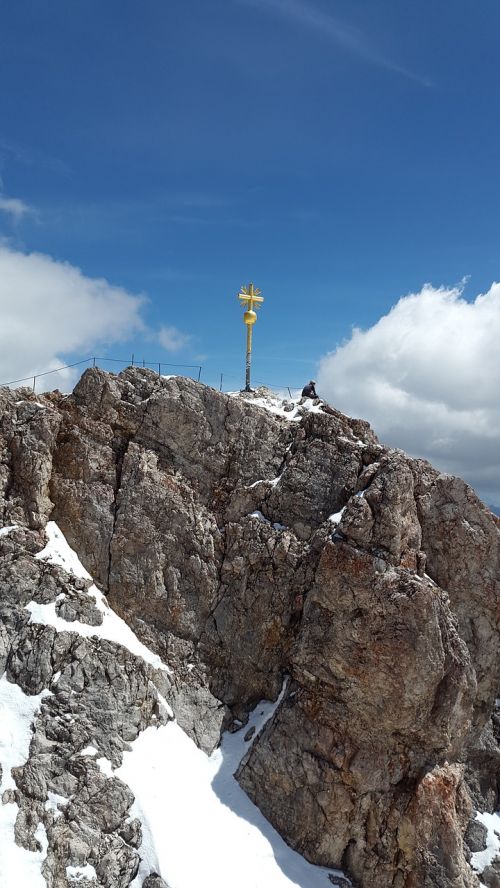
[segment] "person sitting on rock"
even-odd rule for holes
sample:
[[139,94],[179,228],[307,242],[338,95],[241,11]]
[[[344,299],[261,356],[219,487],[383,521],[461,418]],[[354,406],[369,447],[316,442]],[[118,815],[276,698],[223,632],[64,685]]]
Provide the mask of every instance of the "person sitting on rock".
[[314,399],[318,398],[315,388],[316,381],[312,379],[309,383],[305,385],[302,391],[302,397]]

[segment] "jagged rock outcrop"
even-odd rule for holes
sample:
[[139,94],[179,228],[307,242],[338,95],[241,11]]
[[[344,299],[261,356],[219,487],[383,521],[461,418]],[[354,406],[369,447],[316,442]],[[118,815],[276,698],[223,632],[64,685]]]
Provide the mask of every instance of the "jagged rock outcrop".
[[[184,378],[161,379],[148,370],[128,369],[117,377],[96,369],[86,372],[71,396],[0,392],[0,502],[4,525],[19,524],[21,529],[0,539],[2,620],[0,646],[8,677],[31,695],[50,687],[54,695],[42,702],[28,763],[15,773],[19,841],[29,847],[42,818],[49,838],[46,870],[49,886],[62,887],[61,861],[91,862],[102,885],[129,885],[140,854],[140,826],[129,824],[130,794],[117,778],[104,778],[92,757],[77,755],[91,741],[110,762],[118,762],[125,744],[160,714],[156,688],[167,695],[180,722],[205,750],[212,750],[224,725],[239,724],[259,698],[277,699],[285,674],[291,677],[278,708],[240,766],[240,784],[291,844],[313,862],[346,869],[362,888],[472,888],[478,884],[464,854],[463,836],[474,807],[496,805],[500,775],[499,731],[492,715],[499,686],[500,523],[464,483],[380,444],[367,424],[336,412],[297,408],[277,416],[243,396],[231,397]],[[23,602],[55,602],[60,618],[98,626],[99,610],[90,606],[81,583],[34,559],[48,517],[54,518],[117,612],[174,670],[169,678],[105,642],[30,624]],[[73,797],[65,814],[50,823],[43,805],[49,791]],[[98,698],[113,699],[111,675],[119,676],[120,692],[109,719],[103,717]],[[77,736],[66,725],[76,699],[80,714]],[[90,801],[94,791],[102,801],[95,810]]]
[[[428,579],[412,576],[400,568],[384,567],[370,554],[356,552],[344,542],[326,543],[304,611],[302,630],[292,656],[293,684],[274,720],[242,766],[238,777],[251,796],[258,799],[265,812],[302,852],[327,865],[333,860],[340,862],[364,885],[446,885],[446,879],[436,874],[451,834],[442,824],[456,821],[454,808],[459,794],[462,807],[461,769],[444,763],[456,760],[467,738],[476,685],[473,667],[448,608],[446,595]],[[460,849],[460,827],[455,827],[454,845]],[[441,809],[446,785],[447,811]],[[422,841],[423,823],[429,835]],[[474,884],[465,877],[461,884]]]
[[[102,771],[101,761],[118,767],[127,746],[147,726],[166,722],[170,716],[163,702],[163,694],[170,694],[171,684],[168,676],[114,642],[96,637],[83,638],[71,625],[76,620],[91,627],[102,623],[102,613],[83,592],[90,584],[58,567],[36,559],[32,553],[37,549],[38,534],[16,528],[0,539],[0,581],[2,628],[1,664],[5,671],[4,680],[14,684],[26,695],[41,695],[39,711],[34,720],[27,762],[11,770],[16,789],[3,792],[2,804],[16,804],[15,843],[29,851],[41,851],[39,831],[46,837],[47,853],[42,868],[48,888],[66,888],[73,883],[66,868],[92,867],[97,877],[88,881],[90,887],[126,888],[138,872],[141,823],[129,815],[134,798],[128,787],[118,778]],[[57,631],[53,626],[31,621],[26,605],[52,606],[67,623],[67,631]]]

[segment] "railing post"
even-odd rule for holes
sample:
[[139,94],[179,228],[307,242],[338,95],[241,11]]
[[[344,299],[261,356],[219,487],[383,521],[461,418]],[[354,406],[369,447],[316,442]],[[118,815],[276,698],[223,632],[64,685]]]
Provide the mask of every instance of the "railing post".
[[134,354],[132,354],[132,358],[131,365],[133,368],[134,364]]
[[36,376],[34,376],[33,379],[33,392],[35,392],[36,382]]
[[93,357],[93,365],[94,369],[96,365],[96,359],[97,358]]
[[158,374],[160,378],[161,375],[161,365],[159,362],[158,367]]
[[287,389],[289,393],[290,399],[292,398],[291,392],[289,387],[287,387]]
[[223,376],[222,372],[220,375],[220,390],[222,393]]
[[200,381],[201,374],[202,368],[203,367],[199,366],[198,371],[198,381]]

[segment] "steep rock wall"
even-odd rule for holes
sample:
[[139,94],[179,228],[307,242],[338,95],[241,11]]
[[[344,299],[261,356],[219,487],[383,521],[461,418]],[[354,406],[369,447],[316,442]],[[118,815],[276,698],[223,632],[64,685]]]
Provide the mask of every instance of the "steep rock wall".
[[345,867],[365,888],[464,888],[478,884],[465,860],[462,838],[472,807],[463,777],[466,768],[475,803],[484,796],[490,805],[497,803],[499,758],[490,720],[499,683],[500,524],[464,483],[379,444],[367,424],[338,414],[304,410],[291,421],[240,397],[229,397],[185,378],[160,379],[149,371],[129,369],[117,377],[98,370],[87,371],[71,396],[3,392],[0,478],[4,524],[20,522],[39,535],[49,515],[56,519],[83,562],[108,593],[110,602],[145,642],[159,652],[187,682],[184,705],[203,721],[203,700],[219,699],[226,707],[225,723],[244,719],[249,707],[262,697],[276,698],[285,673],[291,677],[282,703],[240,768],[239,781],[291,844],[316,863]]

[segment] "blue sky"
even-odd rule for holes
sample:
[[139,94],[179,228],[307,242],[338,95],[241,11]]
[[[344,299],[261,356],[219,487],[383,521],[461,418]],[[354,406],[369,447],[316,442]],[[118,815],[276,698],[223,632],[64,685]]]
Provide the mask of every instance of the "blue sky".
[[[471,276],[460,298],[471,301],[500,277],[498,146],[500,142],[498,34],[500,29],[500,6],[496,0],[403,3],[399,0],[161,0],[71,0],[18,0],[2,8],[0,70],[0,234],[11,252],[39,252],[149,300],[140,307],[141,324],[122,329],[119,343],[107,340],[54,344],[54,354],[69,361],[86,347],[106,353],[196,363],[202,361],[205,380],[216,382],[221,371],[235,388],[244,377],[244,329],[236,295],[240,284],[254,279],[265,297],[255,336],[254,379],[272,384],[298,386],[317,372],[320,359],[350,337],[353,327],[370,328],[405,294],[420,292],[424,283],[452,286]],[[162,325],[182,333],[164,337],[165,350],[155,336]],[[25,355],[27,373],[33,369],[30,354]],[[7,200],[22,202],[16,213]]]

